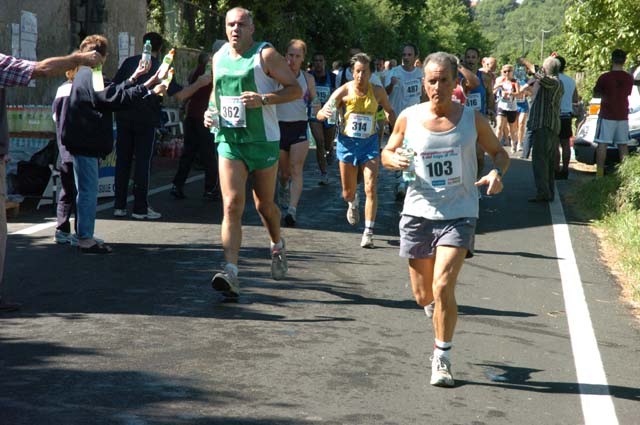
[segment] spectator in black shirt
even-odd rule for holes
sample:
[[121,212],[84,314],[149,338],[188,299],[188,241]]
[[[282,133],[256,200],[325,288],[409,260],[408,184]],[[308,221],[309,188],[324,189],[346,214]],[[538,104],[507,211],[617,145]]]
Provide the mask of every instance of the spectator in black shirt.
[[[135,157],[134,182],[133,189],[134,201],[132,217],[136,219],[159,219],[162,215],[149,207],[147,198],[148,194],[151,162],[155,139],[155,128],[160,127],[161,111],[161,98],[116,113],[117,136],[116,154],[114,216],[123,217],[127,215],[126,202],[128,191],[128,186],[134,155]],[[162,48],[162,37],[154,31],[143,35],[143,45],[148,39],[152,45],[151,66],[147,73],[139,76],[142,82],[154,75],[159,68],[160,64],[158,57]],[[142,55],[136,55],[125,59],[112,80],[117,84],[126,80],[138,66]],[[172,80],[167,90],[168,95],[173,95],[182,88]]]

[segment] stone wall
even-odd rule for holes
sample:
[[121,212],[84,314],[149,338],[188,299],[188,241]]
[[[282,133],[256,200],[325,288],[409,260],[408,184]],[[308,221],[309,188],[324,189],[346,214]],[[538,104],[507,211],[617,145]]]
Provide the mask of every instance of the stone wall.
[[[141,40],[146,28],[146,1],[141,0],[0,0],[0,52],[11,55],[11,23],[20,23],[21,10],[25,10],[36,14],[38,19],[38,30],[37,57],[41,60],[48,57],[66,55],[74,49],[83,34],[82,31],[99,32],[107,36],[110,42],[109,55],[105,68],[105,75],[114,76],[118,65],[118,32],[126,32],[135,37],[135,52],[143,50]],[[36,88],[7,88],[7,100],[9,104],[51,104],[57,88],[64,80],[64,76],[36,81]],[[100,12],[91,15],[101,22],[78,22],[85,20],[87,9]]]

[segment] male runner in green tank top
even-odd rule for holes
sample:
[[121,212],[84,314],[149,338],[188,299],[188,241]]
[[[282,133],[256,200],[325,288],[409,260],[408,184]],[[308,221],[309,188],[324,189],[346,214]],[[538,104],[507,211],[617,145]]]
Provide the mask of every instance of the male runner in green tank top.
[[[225,19],[226,33],[229,42],[218,51],[212,59],[213,89],[210,98],[215,104],[219,113],[219,128],[216,139],[219,161],[219,174],[224,210],[221,233],[225,262],[224,270],[213,277],[212,287],[233,299],[239,297],[238,259],[242,236],[242,216],[245,205],[245,187],[249,174],[253,173],[253,195],[257,210],[270,236],[272,260],[271,271],[273,279],[283,279],[288,269],[284,242],[280,234],[280,211],[274,201],[274,196],[279,154],[279,141],[280,137],[275,105],[292,101],[302,95],[301,89],[283,57],[269,43],[253,42],[254,27],[252,16],[248,10],[237,7],[228,11]],[[204,122],[206,127],[214,126],[210,109],[205,113]]]

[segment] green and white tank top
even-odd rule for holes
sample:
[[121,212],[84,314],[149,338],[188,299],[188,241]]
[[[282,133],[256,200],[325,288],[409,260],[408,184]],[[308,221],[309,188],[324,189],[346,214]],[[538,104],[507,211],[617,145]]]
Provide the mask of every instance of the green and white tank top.
[[235,143],[278,142],[280,138],[280,133],[275,105],[267,105],[257,108],[246,108],[240,101],[240,96],[243,92],[250,91],[260,93],[269,93],[277,90],[278,84],[275,80],[265,74],[261,64],[260,55],[261,50],[272,45],[265,42],[258,42],[236,59],[229,55],[230,47],[228,43],[222,47],[214,65],[215,75],[214,87],[216,103],[220,116],[220,129],[216,136],[216,142]]

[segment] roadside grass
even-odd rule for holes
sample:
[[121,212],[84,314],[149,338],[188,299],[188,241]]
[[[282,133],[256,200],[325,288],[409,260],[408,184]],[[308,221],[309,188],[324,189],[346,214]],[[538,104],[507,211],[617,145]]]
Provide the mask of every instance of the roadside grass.
[[614,269],[622,272],[623,276],[621,280],[625,293],[637,307],[640,303],[640,155],[632,155],[627,157],[623,163],[618,166],[617,172],[599,179],[588,180],[577,189],[574,200],[578,212],[582,217],[591,221],[602,235],[607,255],[608,259]]

